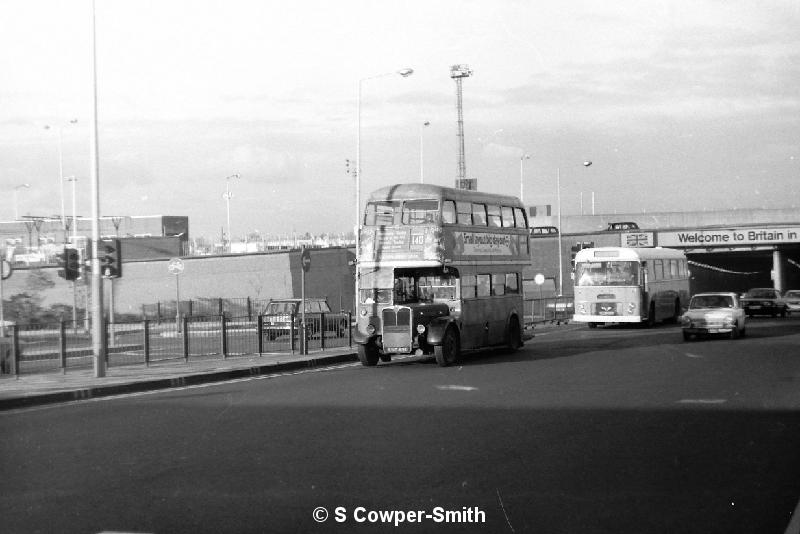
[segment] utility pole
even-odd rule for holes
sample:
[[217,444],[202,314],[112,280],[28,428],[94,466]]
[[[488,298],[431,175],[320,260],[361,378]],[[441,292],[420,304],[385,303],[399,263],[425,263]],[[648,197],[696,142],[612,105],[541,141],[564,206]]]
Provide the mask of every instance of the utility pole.
[[461,64],[451,66],[450,77],[455,80],[456,84],[457,104],[457,127],[458,149],[458,170],[456,182],[456,188],[466,189],[466,183],[465,144],[464,140],[463,117],[463,102],[462,79],[471,76],[472,72],[467,65]]

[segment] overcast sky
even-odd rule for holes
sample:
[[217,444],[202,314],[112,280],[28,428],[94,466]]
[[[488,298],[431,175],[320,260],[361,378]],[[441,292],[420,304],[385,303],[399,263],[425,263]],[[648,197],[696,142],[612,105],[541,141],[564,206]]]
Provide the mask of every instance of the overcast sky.
[[[231,221],[234,237],[257,229],[263,233],[350,231],[355,221],[355,181],[346,171],[345,159],[356,159],[358,81],[409,67],[413,76],[387,75],[362,81],[362,195],[387,184],[419,181],[422,139],[425,182],[451,186],[457,174],[456,85],[449,75],[452,64],[467,64],[474,72],[462,85],[467,177],[477,178],[480,190],[519,195],[521,155],[530,154],[523,167],[525,204],[556,204],[556,170],[560,168],[563,213],[579,214],[581,192],[586,212],[593,191],[598,213],[800,206],[800,3],[795,0],[745,1],[419,1],[101,0],[96,5],[97,30],[101,211],[104,215],[189,215],[192,235],[218,236],[226,224],[225,177],[238,172],[242,179],[232,182]],[[89,215],[89,127],[91,103],[91,1],[0,0],[0,182],[3,192],[0,219],[14,218],[13,187],[27,182],[32,187],[17,191],[20,215],[60,214],[58,139],[61,130],[64,176],[77,175],[78,213]],[[71,214],[71,188],[66,184],[66,213]]]

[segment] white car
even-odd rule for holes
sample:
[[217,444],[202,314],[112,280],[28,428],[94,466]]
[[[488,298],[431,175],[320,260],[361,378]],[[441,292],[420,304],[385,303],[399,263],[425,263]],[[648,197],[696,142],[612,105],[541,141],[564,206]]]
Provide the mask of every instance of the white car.
[[784,294],[783,299],[785,303],[788,314],[800,312],[800,290],[787,290]]
[[736,293],[728,292],[710,292],[695,294],[691,299],[687,310],[680,319],[684,340],[689,340],[693,336],[717,334],[728,335],[732,340],[745,335],[745,311]]

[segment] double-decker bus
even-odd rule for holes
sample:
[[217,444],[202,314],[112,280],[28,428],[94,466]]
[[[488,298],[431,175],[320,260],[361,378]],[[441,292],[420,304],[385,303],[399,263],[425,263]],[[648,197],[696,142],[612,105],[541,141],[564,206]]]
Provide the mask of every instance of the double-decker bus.
[[682,312],[682,306],[689,303],[689,271],[684,253],[678,250],[657,247],[651,248],[600,247],[583,249],[576,253],[574,264],[574,322],[586,322],[590,328],[602,323],[645,323],[651,326],[657,321],[678,319]]
[[380,361],[390,361],[393,354],[434,355],[438,365],[445,366],[454,363],[462,350],[501,345],[517,348],[522,345],[523,306],[522,268],[530,264],[529,231],[523,204],[516,197],[423,184],[399,184],[377,190],[368,197],[364,214],[357,272],[358,280],[357,325],[353,337],[358,346],[359,359],[365,366],[374,366]]

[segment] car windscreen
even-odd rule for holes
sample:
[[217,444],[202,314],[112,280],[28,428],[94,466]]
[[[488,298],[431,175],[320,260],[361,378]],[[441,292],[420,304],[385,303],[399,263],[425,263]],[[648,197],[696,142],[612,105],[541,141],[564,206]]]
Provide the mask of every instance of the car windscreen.
[[692,298],[689,307],[690,309],[713,308],[729,308],[733,307],[733,301],[732,297],[724,295],[700,295]]

